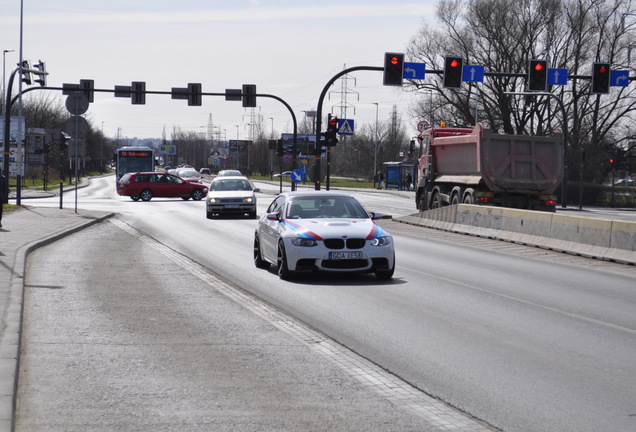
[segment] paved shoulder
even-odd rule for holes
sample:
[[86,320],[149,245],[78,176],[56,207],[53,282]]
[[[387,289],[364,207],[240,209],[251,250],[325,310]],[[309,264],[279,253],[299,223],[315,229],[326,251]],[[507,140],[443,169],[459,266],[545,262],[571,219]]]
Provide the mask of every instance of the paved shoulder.
[[104,212],[81,211],[75,212],[69,209],[23,207],[19,210],[5,213],[2,220],[3,226],[0,230],[0,369],[2,373],[0,377],[0,431],[10,431],[13,414],[14,394],[20,344],[23,287],[26,256],[35,249],[110,217],[112,214]]

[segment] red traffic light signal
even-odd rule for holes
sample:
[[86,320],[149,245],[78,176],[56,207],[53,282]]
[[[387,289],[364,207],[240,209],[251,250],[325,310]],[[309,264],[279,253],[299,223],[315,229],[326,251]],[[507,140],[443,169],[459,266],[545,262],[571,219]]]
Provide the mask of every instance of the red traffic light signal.
[[610,77],[611,71],[609,63],[597,62],[593,63],[592,78],[592,94],[608,94],[610,85]]
[[403,86],[404,62],[404,53],[385,53],[384,64],[383,85],[392,86]]
[[443,86],[446,88],[461,88],[461,84],[463,79],[463,58],[459,57],[449,56],[445,56],[445,63],[443,79]]
[[338,143],[338,136],[337,138],[338,130],[338,117],[332,117],[329,114],[328,120],[328,124],[327,129],[325,135],[325,145],[329,147],[334,146]]
[[528,90],[533,91],[547,91],[547,80],[548,66],[546,60],[531,59],[529,60],[528,77]]

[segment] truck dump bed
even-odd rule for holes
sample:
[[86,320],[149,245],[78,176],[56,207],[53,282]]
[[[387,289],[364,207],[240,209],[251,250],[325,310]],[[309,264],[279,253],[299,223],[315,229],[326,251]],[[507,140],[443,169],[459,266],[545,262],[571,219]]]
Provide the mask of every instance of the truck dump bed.
[[449,136],[436,136],[431,143],[435,166],[436,182],[478,184],[481,180],[492,192],[539,193],[552,194],[561,182],[563,170],[563,140],[560,134],[551,137],[495,134],[478,124],[469,134]]

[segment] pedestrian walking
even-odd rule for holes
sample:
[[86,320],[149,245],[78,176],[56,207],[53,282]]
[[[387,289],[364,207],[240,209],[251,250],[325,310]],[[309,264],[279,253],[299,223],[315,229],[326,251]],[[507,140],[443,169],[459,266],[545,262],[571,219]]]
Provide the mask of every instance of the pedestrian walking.
[[384,175],[382,172],[378,172],[378,188],[379,190],[383,188],[384,186]]
[[2,223],[3,207],[5,203],[8,203],[9,189],[8,181],[6,177],[2,174],[2,169],[0,169],[0,227],[2,227]]

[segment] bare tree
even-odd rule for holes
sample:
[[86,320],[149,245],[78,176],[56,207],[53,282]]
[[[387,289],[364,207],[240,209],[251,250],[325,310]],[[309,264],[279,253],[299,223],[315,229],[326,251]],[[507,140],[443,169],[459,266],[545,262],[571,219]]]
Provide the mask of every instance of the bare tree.
[[[412,39],[407,51],[412,60],[425,62],[432,69],[443,69],[444,55],[461,55],[467,64],[484,65],[487,72],[500,72],[504,74],[486,77],[483,83],[464,83],[461,90],[444,89],[438,79],[428,79],[423,82],[412,81],[409,86],[412,91],[428,90],[411,111],[420,118],[433,118],[462,127],[479,121],[493,129],[515,134],[546,134],[569,125],[568,166],[577,168],[583,149],[587,150],[588,162],[597,165],[622,141],[630,138],[627,128],[636,110],[634,89],[613,87],[610,95],[590,95],[592,61],[609,61],[614,69],[633,70],[629,63],[636,21],[630,18],[633,0],[443,0],[437,4],[436,26],[425,25]],[[562,116],[551,98],[510,96],[505,93],[525,91],[528,59],[546,58],[551,68],[569,69],[570,80],[567,86],[552,86],[551,91],[563,100],[566,108],[566,119]],[[575,169],[569,174],[579,177]],[[589,176],[599,177],[596,172]]]

